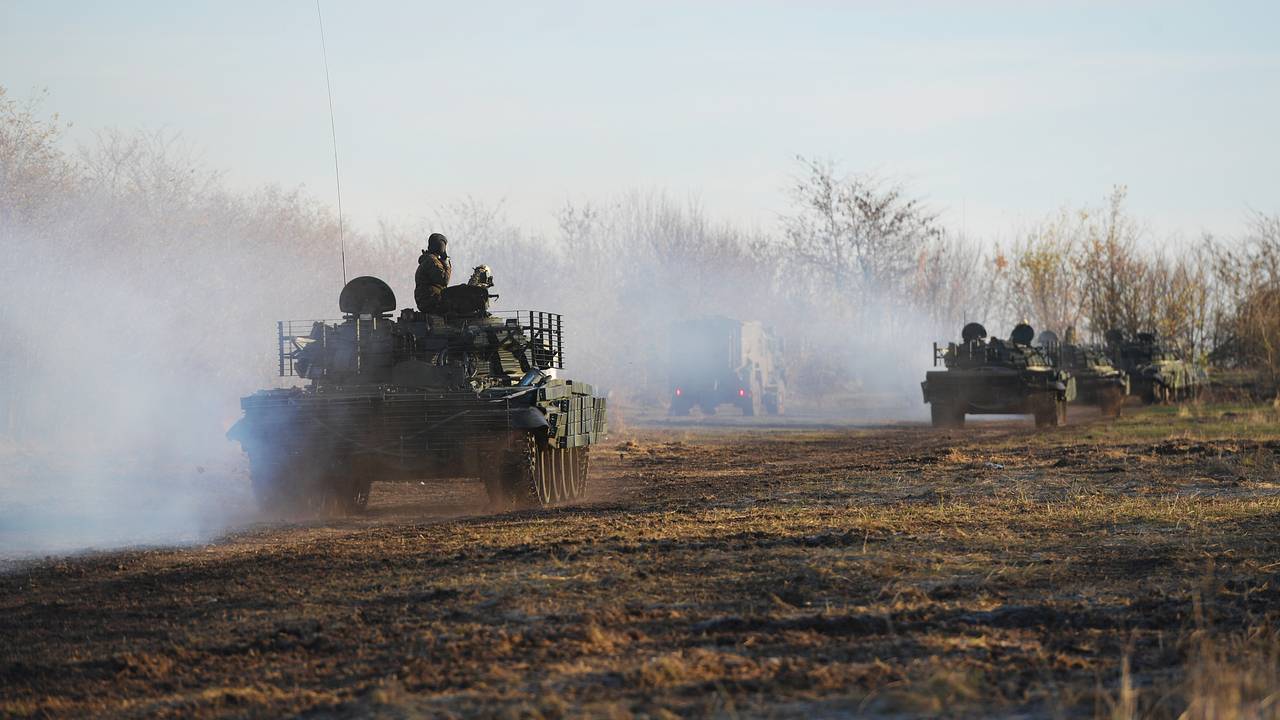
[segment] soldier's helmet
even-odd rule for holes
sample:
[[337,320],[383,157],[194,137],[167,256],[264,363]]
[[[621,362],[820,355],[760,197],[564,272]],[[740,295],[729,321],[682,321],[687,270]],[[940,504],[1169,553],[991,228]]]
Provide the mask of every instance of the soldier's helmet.
[[475,267],[471,276],[468,282],[469,285],[486,288],[490,288],[494,285],[493,275],[488,265],[480,265]]
[[428,239],[428,252],[438,254],[443,257],[447,257],[447,239],[442,233],[432,233]]
[[1011,342],[1018,345],[1031,345],[1035,336],[1034,329],[1028,324],[1024,322],[1016,325],[1011,333],[1010,338]]

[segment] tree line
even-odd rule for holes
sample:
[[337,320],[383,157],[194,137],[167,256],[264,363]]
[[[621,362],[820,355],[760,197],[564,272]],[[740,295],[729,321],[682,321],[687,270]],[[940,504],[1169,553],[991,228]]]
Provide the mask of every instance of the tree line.
[[[1280,372],[1280,216],[1255,214],[1244,238],[1205,238],[1176,252],[1146,240],[1119,187],[1097,206],[1057,210],[1004,246],[957,234],[911,189],[873,176],[841,174],[832,164],[799,159],[788,211],[775,230],[753,230],[714,220],[706,209],[659,192],[638,192],[558,208],[552,233],[529,232],[510,223],[500,204],[467,198],[438,207],[414,224],[380,224],[347,234],[349,272],[388,278],[404,305],[411,303],[413,269],[429,231],[449,235],[460,282],[480,262],[494,268],[501,306],[564,312],[570,333],[565,352],[572,371],[632,402],[658,404],[664,395],[667,331],[673,320],[706,313],[761,320],[777,328],[785,340],[793,396],[821,398],[840,388],[911,394],[929,357],[930,341],[955,336],[964,320],[980,320],[996,331],[1022,319],[1059,332],[1068,327],[1095,341],[1108,329],[1155,330],[1185,352],[1223,366],[1259,369],[1274,383]],[[214,384],[230,399],[274,381],[274,320],[336,315],[338,223],[329,206],[301,190],[272,186],[236,191],[170,133],[103,131],[83,147],[68,150],[63,120],[43,112],[39,98],[19,102],[0,88],[0,230],[7,276],[0,291],[0,371],[5,389],[5,428],[57,414],[31,397],[34,379],[57,375],[61,387],[91,396],[126,370],[173,383]]]

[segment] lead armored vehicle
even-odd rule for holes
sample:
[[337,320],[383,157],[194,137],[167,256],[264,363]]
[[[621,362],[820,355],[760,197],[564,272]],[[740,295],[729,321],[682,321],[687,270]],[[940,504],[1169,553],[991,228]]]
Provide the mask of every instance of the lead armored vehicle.
[[543,312],[489,312],[491,280],[482,266],[467,284],[445,289],[439,316],[408,309],[391,318],[397,302],[391,288],[375,277],[359,277],[346,284],[339,297],[342,320],[278,323],[278,374],[305,380],[307,386],[264,390],[241,399],[244,415],[227,434],[241,443],[249,458],[253,491],[267,511],[363,511],[374,481],[406,481],[427,478],[479,478],[495,507],[538,507],[581,497],[588,476],[590,447],[606,433],[606,403],[587,384],[555,377],[563,365],[561,315]]
[[1132,393],[1142,398],[1147,404],[1175,402],[1195,397],[1207,382],[1207,371],[1203,366],[1185,359],[1170,347],[1158,339],[1154,332],[1137,334],[1130,336],[1122,331],[1114,329],[1106,333],[1107,349],[1110,354],[1129,375]]
[[944,348],[934,344],[934,367],[941,363],[946,369],[928,372],[922,386],[924,401],[930,405],[932,422],[935,427],[962,427],[966,414],[1032,414],[1037,426],[1057,426],[1065,423],[1067,402],[1075,397],[1075,386],[1070,374],[1057,368],[1042,349],[1033,346],[1034,330],[1027,324],[1017,324],[1007,341],[996,338],[988,339],[986,329],[978,323],[969,323],[962,330],[962,343],[950,343]]
[[1050,331],[1042,332],[1036,342],[1054,361],[1056,366],[1070,374],[1074,380],[1076,389],[1075,402],[1085,405],[1096,405],[1103,416],[1118,417],[1130,389],[1128,374],[1115,366],[1102,347],[1077,343],[1073,328],[1068,328],[1062,342]]
[[719,406],[728,404],[738,407],[743,415],[752,416],[764,412],[771,415],[783,415],[786,380],[782,360],[782,341],[759,322],[737,320],[720,315],[681,322],[671,327],[668,372],[671,415],[687,415],[695,405],[705,414],[714,414]]

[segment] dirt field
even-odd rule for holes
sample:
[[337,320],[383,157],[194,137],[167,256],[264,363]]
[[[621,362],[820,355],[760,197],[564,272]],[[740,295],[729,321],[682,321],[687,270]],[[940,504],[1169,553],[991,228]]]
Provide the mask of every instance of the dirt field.
[[378,487],[368,517],[251,529],[205,547],[129,551],[42,562],[0,574],[0,716],[512,716],[892,716],[1167,717],[1212,717],[1215,708],[1252,704],[1262,718],[1280,714],[1280,476],[1280,422],[1272,409],[1205,407],[1134,412],[1112,426],[1083,415],[1066,429],[1036,434],[1029,421],[973,424],[962,432],[915,426],[836,429],[683,427],[618,432],[595,461],[591,498],[582,505],[544,512],[485,515],[477,483]]

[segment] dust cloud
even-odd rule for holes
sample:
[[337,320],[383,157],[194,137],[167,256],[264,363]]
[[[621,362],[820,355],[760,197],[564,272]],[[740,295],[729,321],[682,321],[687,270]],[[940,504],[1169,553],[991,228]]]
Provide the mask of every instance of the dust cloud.
[[314,300],[336,293],[341,281],[335,268],[326,278],[302,249],[328,241],[333,225],[325,209],[300,194],[269,188],[243,195],[227,191],[218,177],[167,135],[103,133],[95,146],[74,152],[60,146],[57,127],[11,103],[0,92],[0,243],[5,261],[0,294],[0,560],[123,546],[202,542],[255,519],[243,456],[223,434],[239,415],[238,398],[273,382],[275,312],[327,307]]
[[[255,520],[244,457],[223,434],[239,415],[240,396],[289,382],[276,376],[275,320],[334,318],[341,283],[337,221],[329,207],[304,191],[267,187],[247,192],[230,190],[218,174],[170,134],[103,132],[92,146],[73,152],[63,146],[59,126],[0,94],[0,231],[6,277],[0,285],[0,381],[0,556],[8,558],[130,545],[202,542]],[[411,304],[413,270],[429,231],[448,234],[458,283],[479,263],[492,266],[502,309],[542,309],[565,314],[567,376],[590,382],[610,396],[616,422],[666,414],[670,325],[682,319],[712,315],[761,321],[784,339],[788,413],[810,417],[917,419],[925,415],[917,384],[930,359],[930,341],[952,330],[956,288],[969,289],[968,256],[923,214],[891,194],[876,196],[910,223],[885,228],[879,216],[813,217],[814,200],[800,184],[794,213],[778,231],[747,229],[714,220],[700,205],[654,190],[566,205],[554,212],[559,229],[548,237],[509,224],[499,204],[470,199],[443,206],[416,224],[347,232],[348,277],[376,274],[393,285],[402,307]],[[950,271],[965,283],[922,283]]]
[[564,206],[558,211],[559,233],[546,239],[505,224],[499,207],[469,201],[447,208],[430,225],[449,233],[457,269],[483,260],[494,268],[502,307],[537,307],[562,312],[566,317],[568,374],[587,379],[610,393],[613,416],[652,418],[666,415],[671,329],[678,321],[714,315],[763,323],[783,341],[782,361],[787,375],[787,413],[794,418],[858,420],[914,420],[928,417],[918,386],[932,360],[932,342],[954,336],[965,317],[983,316],[992,302],[979,276],[981,259],[969,246],[932,227],[914,236],[880,239],[899,255],[890,259],[870,242],[860,257],[838,257],[840,252],[814,246],[850,244],[871,232],[878,218],[841,218],[845,226],[823,236],[798,219],[784,219],[782,230],[762,231],[716,221],[698,203],[678,200],[661,191],[634,192],[622,196]]
[[189,363],[190,348],[202,348],[214,363],[220,351],[215,334],[204,335],[199,317],[182,320],[161,288],[116,282],[138,258],[102,253],[90,265],[70,257],[44,240],[18,241],[7,234],[6,247],[17,245],[20,261],[0,290],[5,336],[18,341],[10,359],[9,446],[0,458],[0,552],[9,556],[128,544],[202,541],[229,526],[246,505],[235,458],[221,438],[230,388],[222,378]]

